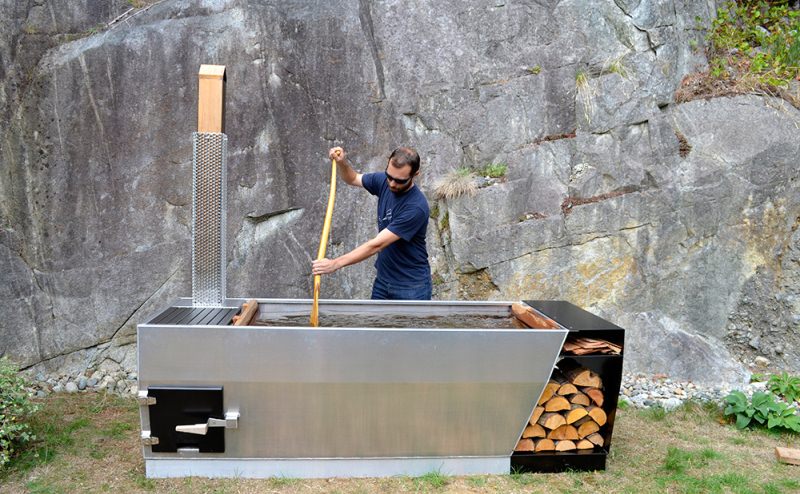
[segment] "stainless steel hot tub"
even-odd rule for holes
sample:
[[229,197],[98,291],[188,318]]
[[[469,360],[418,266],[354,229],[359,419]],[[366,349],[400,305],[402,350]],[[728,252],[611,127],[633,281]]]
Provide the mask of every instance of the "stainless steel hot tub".
[[[308,477],[418,475],[434,471],[449,474],[509,473],[510,455],[551,373],[567,333],[566,329],[407,328],[240,326],[227,325],[233,310],[245,300],[227,298],[224,305],[202,316],[189,299],[182,299],[138,326],[139,381],[144,458],[148,477],[197,476],[218,477]],[[319,314],[446,316],[468,314],[492,316],[510,314],[510,302],[322,300]],[[265,316],[310,314],[311,300],[259,299],[259,319]]]

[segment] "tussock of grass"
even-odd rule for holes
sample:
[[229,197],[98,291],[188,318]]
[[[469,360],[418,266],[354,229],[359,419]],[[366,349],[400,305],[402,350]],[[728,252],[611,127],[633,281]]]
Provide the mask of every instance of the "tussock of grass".
[[477,191],[477,186],[475,182],[476,177],[473,171],[465,168],[461,168],[448,174],[434,185],[434,199],[452,199],[463,196],[474,196]]
[[587,72],[582,70],[577,72],[575,77],[576,85],[576,103],[578,103],[582,106],[583,112],[586,122],[591,122],[591,117],[594,113],[595,109],[594,98],[596,95],[589,81],[589,76]]

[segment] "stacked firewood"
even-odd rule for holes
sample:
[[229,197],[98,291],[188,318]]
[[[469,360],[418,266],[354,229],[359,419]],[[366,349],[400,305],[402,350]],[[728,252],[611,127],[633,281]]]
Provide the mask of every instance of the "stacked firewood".
[[569,337],[564,344],[563,349],[564,353],[575,355],[603,354],[618,355],[621,353],[622,347],[618,345],[605,340],[583,337]]
[[581,367],[571,360],[564,360],[558,364],[545,388],[537,405],[514,451],[534,452],[587,450],[603,446],[604,441],[601,429],[607,422],[607,416],[602,407],[604,402],[602,378],[589,369]]

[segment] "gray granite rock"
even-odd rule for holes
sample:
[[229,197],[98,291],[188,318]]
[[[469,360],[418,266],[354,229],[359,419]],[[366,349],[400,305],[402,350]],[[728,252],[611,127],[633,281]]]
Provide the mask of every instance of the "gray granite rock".
[[[316,248],[327,192],[326,149],[333,144],[344,144],[360,171],[382,171],[388,152],[401,143],[418,148],[424,160],[418,184],[431,199],[435,182],[457,168],[507,163],[505,180],[482,186],[474,197],[431,202],[438,214],[429,224],[429,245],[438,299],[567,299],[626,327],[632,339],[625,360],[631,369],[669,370],[671,376],[693,379],[715,367],[733,383],[745,378],[743,364],[761,356],[779,368],[800,369],[800,203],[797,160],[800,149],[799,111],[777,99],[749,96],[675,104],[673,96],[685,74],[706,68],[699,24],[710,23],[714,2],[607,0],[513,3],[449,0],[438,2],[349,2],[161,1],[95,33],[130,8],[128,1],[0,2],[0,100],[4,171],[0,176],[0,270],[10,282],[0,288],[0,351],[37,370],[77,376],[92,368],[96,386],[110,388],[135,369],[135,325],[176,297],[190,295],[191,145],[199,63],[222,63],[228,67],[228,295],[307,298],[311,292],[310,261]],[[339,256],[374,235],[374,200],[354,188],[340,188],[328,255]],[[374,269],[367,261],[328,276],[325,298],[368,298]],[[698,365],[688,355],[707,359]]]

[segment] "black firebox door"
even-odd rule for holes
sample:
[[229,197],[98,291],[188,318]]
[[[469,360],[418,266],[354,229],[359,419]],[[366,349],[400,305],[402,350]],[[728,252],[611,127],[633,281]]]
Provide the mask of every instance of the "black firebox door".
[[201,452],[225,452],[224,436],[225,432],[224,427],[208,427],[206,434],[195,434],[176,431],[176,426],[207,423],[209,418],[224,419],[223,406],[223,387],[158,387],[148,386],[147,396],[155,398],[155,403],[149,406],[149,412],[151,435],[158,438],[158,443],[151,446],[153,452],[175,452],[180,448],[197,449]]

